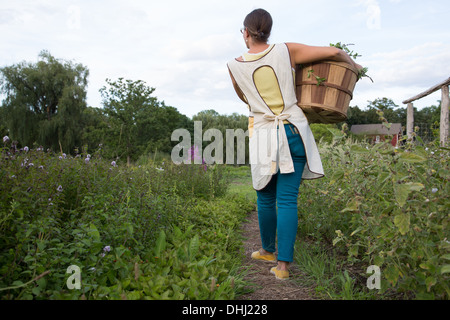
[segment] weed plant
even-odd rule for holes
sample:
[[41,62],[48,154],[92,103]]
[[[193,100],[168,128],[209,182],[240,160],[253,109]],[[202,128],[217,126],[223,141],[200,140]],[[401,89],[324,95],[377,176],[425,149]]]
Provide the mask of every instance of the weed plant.
[[[85,149],[74,157],[43,150],[39,147],[18,149],[8,139],[4,139],[0,162],[0,295],[1,299],[231,299],[244,287],[242,277],[238,274],[240,238],[236,230],[239,223],[252,208],[247,198],[227,193],[228,177],[224,166],[184,165],[177,166],[168,161],[156,164],[152,161],[129,167],[120,162],[103,159],[101,147],[90,155]],[[69,289],[70,274],[66,271],[73,265],[81,269],[81,289]]]
[[414,142],[404,140],[398,149],[386,142],[373,145],[348,139],[345,133],[335,129],[333,143],[320,145],[320,151],[326,174],[325,178],[312,181],[305,181],[301,188],[299,214],[300,219],[299,236],[321,242],[334,247],[337,253],[346,256],[346,264],[360,267],[360,274],[367,279],[366,268],[372,264],[381,268],[381,288],[378,293],[387,295],[392,294],[397,298],[406,299],[450,299],[450,230],[449,201],[450,187],[449,148],[440,147],[437,143],[424,144],[418,136]]

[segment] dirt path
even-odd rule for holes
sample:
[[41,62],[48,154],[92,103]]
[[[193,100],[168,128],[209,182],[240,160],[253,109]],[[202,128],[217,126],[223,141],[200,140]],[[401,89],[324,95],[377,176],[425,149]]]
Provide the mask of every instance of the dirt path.
[[260,261],[251,260],[251,253],[260,249],[261,245],[257,213],[258,212],[254,211],[248,215],[248,221],[242,227],[242,234],[244,238],[245,256],[244,267],[249,269],[246,280],[254,284],[251,288],[255,291],[240,297],[241,300],[315,300],[314,289],[301,285],[301,274],[296,268],[294,263],[290,268],[290,279],[285,281],[277,280],[274,275],[270,273],[270,268],[276,266],[276,262],[272,263],[268,263]]

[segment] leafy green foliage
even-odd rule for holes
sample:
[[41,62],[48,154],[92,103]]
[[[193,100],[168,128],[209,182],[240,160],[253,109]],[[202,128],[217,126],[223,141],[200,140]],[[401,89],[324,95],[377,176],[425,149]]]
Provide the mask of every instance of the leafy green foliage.
[[21,142],[23,146],[37,144],[55,150],[62,149],[66,152],[72,152],[75,146],[79,146],[81,142],[82,119],[83,111],[86,107],[86,92],[88,69],[82,65],[56,59],[46,51],[42,51],[39,56],[40,60],[36,63],[28,63],[24,62],[0,69],[0,90],[6,97],[2,105],[2,112],[5,116],[5,124],[12,139]]
[[[248,128],[248,116],[235,113],[228,115],[220,114],[214,110],[210,109],[208,110],[204,110],[198,113],[192,117],[192,121],[201,121],[203,133],[209,129],[216,129],[220,131],[226,143],[225,142],[223,146],[223,150],[224,162],[227,158],[227,144],[232,143],[232,140],[228,141],[227,134],[227,130],[237,131],[242,129],[242,134],[246,132]],[[237,161],[238,149],[238,142],[232,144],[234,152],[234,163],[238,162]],[[245,163],[249,163],[249,151],[247,147],[245,150]],[[205,140],[203,143],[203,151],[210,142]],[[243,142],[246,145],[248,145],[248,135]],[[234,139],[237,140],[238,138]]]
[[[386,97],[382,97],[368,102],[367,106],[363,109],[361,109],[357,106],[350,106],[347,111],[347,120],[344,122],[350,127],[355,124],[370,124],[379,123],[380,116],[379,115],[381,111],[383,113],[383,117],[391,123],[399,123],[404,127],[406,127],[406,120],[407,116],[405,107],[399,107],[393,100]],[[418,110],[414,107],[414,120],[416,125],[419,129],[417,135],[426,142],[430,142],[439,137],[439,132],[440,106],[432,106]]]
[[[1,150],[0,175],[2,182],[0,189],[0,294],[3,299],[231,299],[243,288],[242,278],[237,272],[240,243],[237,227],[252,207],[246,198],[226,194],[226,174],[222,167],[206,167],[201,165],[179,166],[171,164],[157,164],[150,161],[145,165],[128,167],[121,163],[109,162],[101,158],[101,149],[89,155],[84,151],[74,157],[69,155],[56,156],[39,148],[15,151],[8,140]],[[69,290],[66,285],[69,275],[65,272],[71,264],[81,267],[82,281],[80,290]]]
[[351,58],[355,59],[359,57],[361,57],[361,55],[355,52],[352,51],[354,50],[350,50],[348,46],[352,45],[354,44],[343,44],[340,42],[339,42],[335,44],[330,43],[330,46],[335,47],[339,49],[344,50]]
[[192,125],[188,118],[180,114],[175,108],[167,106],[163,102],[159,102],[152,94],[155,89],[147,86],[143,80],[133,81],[120,78],[115,81],[107,79],[107,85],[100,89],[102,95],[104,108],[102,113],[106,116],[103,120],[108,124],[102,127],[103,134],[101,143],[108,146],[112,147],[114,151],[114,156],[127,158],[127,164],[132,160],[136,160],[140,155],[158,150],[169,153],[174,145],[170,139],[172,131],[180,127],[190,129]]
[[314,76],[314,78],[315,78],[317,82],[317,86],[323,85],[321,84],[327,80],[328,79],[320,77],[314,74],[314,70],[312,69],[311,69],[307,71],[307,77],[308,79],[312,77],[310,76]]
[[172,131],[178,128],[193,130],[193,123],[187,116],[180,114],[176,108],[164,104],[152,95],[155,89],[147,86],[143,80],[132,81],[121,78],[115,81],[106,78],[106,85],[100,90],[103,100],[103,108],[87,107],[86,102],[87,81],[89,72],[85,66],[53,57],[48,51],[42,51],[36,63],[24,62],[9,66],[0,69],[0,91],[5,97],[0,108],[0,130],[2,136],[7,135],[23,147],[35,145],[69,154],[75,154],[75,150],[86,146],[91,150],[103,145],[103,155],[109,158],[125,158],[128,162],[135,161],[141,156],[156,152],[169,153],[174,144],[170,139]]
[[[354,44],[343,44],[339,42],[335,44],[330,44],[331,47],[335,47],[344,51],[352,58],[355,59],[361,56],[361,55],[350,50],[348,46]],[[317,83],[316,84],[317,86],[324,85],[324,83],[328,80],[315,74],[313,69],[309,69],[311,70],[307,70],[307,78],[310,79],[312,75],[315,79]],[[373,79],[367,74],[368,70],[368,67],[364,67],[357,71],[359,72],[358,73],[357,78],[358,80],[364,77],[365,77],[369,78],[373,83]],[[299,68],[303,68],[302,64]]]
[[449,149],[440,148],[437,143],[421,144],[419,138],[416,144],[406,144],[403,149],[395,149],[388,143],[381,143],[374,145],[353,142],[340,132],[334,135],[333,143],[321,145],[321,153],[325,171],[329,175],[323,179],[305,182],[300,197],[302,205],[299,211],[302,222],[299,233],[317,239],[325,240],[347,256],[348,262],[368,266],[373,264],[381,267],[382,285],[382,292],[400,294],[408,298],[414,297],[420,299],[448,299],[450,295],[448,267],[448,258],[450,251],[449,214]]
[[[335,47],[339,49],[344,50],[351,58],[355,59],[359,57],[361,57],[362,56],[352,50],[350,50],[348,46],[352,45],[354,44],[343,44],[340,42],[339,42],[335,44],[330,43],[330,46]],[[366,77],[370,79],[373,83],[373,79],[369,76],[367,75],[368,69],[367,67],[363,67],[363,68],[359,70],[358,76],[358,80],[364,77]]]
[[331,129],[333,129],[338,130],[336,124],[320,124],[316,123],[314,124],[310,124],[310,127],[313,133],[316,143],[331,143],[333,140],[333,136],[330,130]]

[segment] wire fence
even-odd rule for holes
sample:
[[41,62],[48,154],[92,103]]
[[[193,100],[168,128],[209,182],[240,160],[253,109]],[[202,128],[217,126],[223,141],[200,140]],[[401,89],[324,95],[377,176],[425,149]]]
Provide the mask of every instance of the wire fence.
[[431,142],[438,138],[439,138],[439,126],[436,127],[435,125],[427,123],[415,123],[414,126],[419,128],[418,129],[416,133],[424,142]]

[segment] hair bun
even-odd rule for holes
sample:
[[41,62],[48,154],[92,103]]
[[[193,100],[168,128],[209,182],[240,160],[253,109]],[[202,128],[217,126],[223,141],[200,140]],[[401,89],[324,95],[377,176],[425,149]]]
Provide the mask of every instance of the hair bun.
[[256,40],[260,42],[267,42],[271,32],[272,24],[272,19],[270,15],[266,10],[262,9],[256,9],[249,13],[244,20],[244,25],[247,29],[250,35]]

